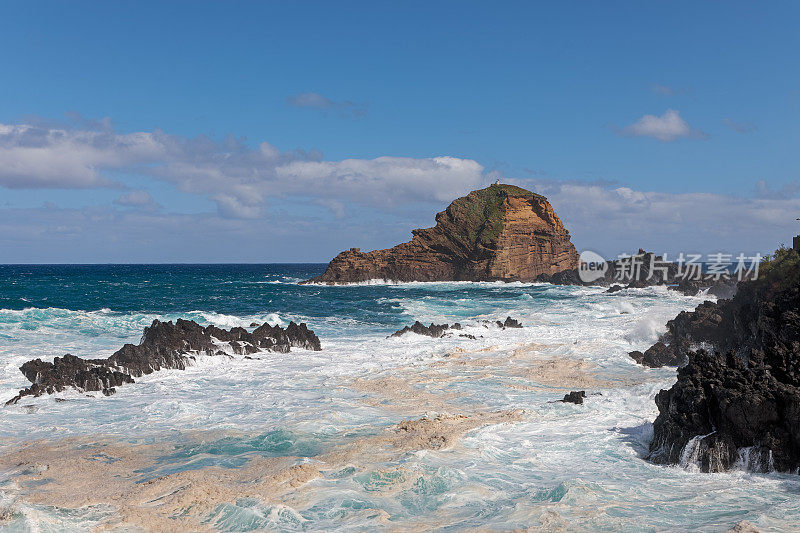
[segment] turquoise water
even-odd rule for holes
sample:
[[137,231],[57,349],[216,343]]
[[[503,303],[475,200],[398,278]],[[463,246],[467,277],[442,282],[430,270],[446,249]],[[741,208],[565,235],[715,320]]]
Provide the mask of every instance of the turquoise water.
[[[163,371],[142,378],[108,398],[69,391],[0,409],[0,453],[9,453],[34,440],[89,442],[99,436],[129,445],[168,445],[136,469],[139,482],[212,468],[242,471],[256,458],[323,464],[321,475],[282,494],[207,502],[200,515],[204,524],[220,530],[356,530],[373,529],[508,530],[531,527],[547,530],[722,531],[745,519],[766,530],[791,530],[800,520],[798,476],[746,473],[702,474],[692,465],[661,467],[643,461],[657,412],[652,397],[675,380],[673,369],[641,369],[626,356],[629,350],[647,348],[672,316],[703,301],[658,289],[627,290],[609,295],[595,288],[556,287],[545,284],[459,283],[367,284],[341,287],[299,286],[297,282],[321,273],[325,265],[0,266],[0,402],[28,384],[17,368],[27,359],[72,353],[84,357],[106,357],[126,342],[138,342],[143,328],[154,319],[188,318],[225,327],[304,320],[320,336],[324,351],[259,355],[259,360],[207,356],[185,371]],[[28,502],[25,494],[38,486],[16,484],[13,472],[0,472],[0,530],[81,530],[112,521],[118,509],[112,501],[73,509]],[[394,452],[354,448],[406,419],[522,409],[517,421],[476,427],[444,449],[410,449]],[[477,339],[386,336],[417,319],[426,322],[461,322]],[[583,407],[553,402],[572,389],[589,393]],[[503,331],[487,323],[510,315],[523,321],[524,329]],[[327,453],[343,449],[360,450],[341,462],[332,461]]]

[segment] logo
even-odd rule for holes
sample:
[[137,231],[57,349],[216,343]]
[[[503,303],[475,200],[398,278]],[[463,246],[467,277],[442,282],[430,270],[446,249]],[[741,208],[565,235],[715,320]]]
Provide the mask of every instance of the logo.
[[595,252],[589,251],[584,251],[579,255],[578,273],[581,280],[585,283],[590,283],[604,276],[608,268],[608,264],[604,258]]

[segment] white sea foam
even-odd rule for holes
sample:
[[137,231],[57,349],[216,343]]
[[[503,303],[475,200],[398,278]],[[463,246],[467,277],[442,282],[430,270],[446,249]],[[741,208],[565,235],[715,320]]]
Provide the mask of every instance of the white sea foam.
[[[652,398],[675,380],[674,369],[644,369],[631,363],[628,351],[646,348],[680,310],[692,308],[703,299],[682,297],[679,293],[640,289],[607,295],[603,289],[541,285],[432,283],[388,287],[380,303],[398,305],[401,322],[461,322],[475,340],[453,336],[437,340],[412,334],[386,339],[397,327],[352,316],[303,317],[270,310],[242,317],[199,310],[169,316],[55,309],[0,311],[0,401],[9,398],[26,383],[17,366],[32,357],[48,358],[69,351],[88,357],[107,356],[125,342],[137,342],[142,328],[155,319],[189,318],[225,327],[304,320],[322,337],[323,352],[293,349],[290,354],[258,353],[255,358],[204,356],[188,369],[159,371],[119,388],[117,395],[91,397],[72,391],[30,400],[1,410],[0,453],[24,439],[103,434],[158,441],[209,429],[239,435],[215,444],[214,453],[200,452],[181,460],[191,463],[227,457],[224,449],[258,444],[284,431],[292,444],[273,453],[294,454],[301,439],[324,449],[327,438],[352,439],[355,434],[379,432],[405,418],[417,418],[426,412],[525,409],[521,422],[484,427],[466,434],[454,448],[407,453],[395,462],[370,465],[369,456],[326,473],[282,502],[233,501],[210,512],[209,523],[232,530],[246,528],[379,529],[386,523],[397,528],[510,529],[529,527],[580,530],[686,529],[723,530],[743,519],[778,529],[794,523],[800,509],[791,494],[800,490],[799,481],[779,474],[761,476],[739,473],[709,476],[692,469],[658,467],[644,461],[657,411]],[[96,507],[69,519],[54,510],[18,503],[12,523],[23,527],[88,528],[103,522],[109,510]],[[569,360],[602,385],[589,387],[582,407],[557,402],[569,389],[524,372]],[[482,323],[510,316],[522,320],[524,329],[502,329]],[[475,301],[457,292],[470,286],[486,291]],[[0,478],[0,514],[7,491],[18,491]],[[354,379],[384,381],[355,387]],[[685,465],[696,463],[688,449]],[[422,296],[404,289],[424,289]],[[176,470],[187,466],[174,458]]]
[[420,288],[437,290],[455,290],[459,288],[470,287],[523,287],[550,286],[550,283],[510,281],[512,282],[500,281],[484,281],[480,282],[468,281],[401,281],[382,279],[372,279],[356,282],[338,283],[332,284],[324,282],[310,282],[305,285],[309,286],[320,287],[342,288],[364,286],[390,286],[412,288]]

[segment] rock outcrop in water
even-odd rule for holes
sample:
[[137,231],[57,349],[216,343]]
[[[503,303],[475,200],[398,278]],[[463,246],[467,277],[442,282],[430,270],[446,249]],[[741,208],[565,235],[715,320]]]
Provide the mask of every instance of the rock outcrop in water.
[[[431,323],[428,327],[418,321],[410,326],[406,326],[389,336],[391,337],[399,337],[407,333],[414,333],[420,335],[428,336],[434,338],[440,338],[444,336],[451,330],[462,330],[461,323],[454,323],[453,325],[445,324],[438,325]],[[493,323],[501,329],[512,328],[523,328],[522,324],[518,320],[514,319],[509,316],[503,321],[498,320]],[[475,339],[474,336],[461,334],[461,336]]]
[[389,249],[372,251],[365,254],[355,247],[341,253],[331,261],[325,273],[307,282],[336,284],[365,281],[375,279],[398,281],[485,281],[489,280],[520,281],[532,281],[542,273],[550,274],[575,267],[578,256],[567,231],[545,197],[512,185],[493,185],[456,200],[436,216],[436,227],[414,230],[412,240]]
[[572,403],[580,405],[583,404],[584,399],[586,395],[585,391],[571,391],[565,395],[561,402],[566,403]]
[[624,289],[639,288],[661,285],[667,285],[670,290],[675,290],[689,296],[696,296],[702,291],[719,298],[731,298],[736,292],[738,279],[733,277],[702,274],[684,265],[683,270],[678,263],[668,261],[653,253],[640,249],[628,259],[607,260],[602,276],[590,281],[582,281],[577,268],[573,268],[551,274],[542,274],[537,277],[537,281],[561,285],[607,286],[607,293],[614,293]]
[[503,329],[508,328],[523,328],[522,324],[518,320],[514,319],[509,316],[503,321],[496,321],[496,324]]
[[630,260],[619,259],[606,262],[606,266],[601,276],[591,281],[583,281],[579,274],[577,264],[568,269],[549,274],[543,273],[537,277],[537,281],[551,283],[557,285],[586,285],[619,286],[619,290],[623,288],[639,288],[647,286],[676,283],[679,277],[679,268],[677,263],[663,261],[661,256],[639,249],[637,253],[632,255]]
[[303,323],[299,324],[292,322],[284,329],[279,326],[262,325],[251,332],[239,327],[225,330],[212,325],[204,327],[193,321],[178,319],[176,323],[154,320],[151,326],[145,328],[140,345],[126,344],[107,359],[82,359],[70,354],[60,357],[55,357],[53,363],[35,359],[25,363],[19,368],[32,385],[7,402],[11,405],[26,396],[39,396],[61,391],[69,387],[82,391],[100,391],[106,395],[114,394],[116,386],[134,382],[134,378],[163,369],[184,369],[199,355],[227,355],[226,347],[234,354],[242,355],[265,351],[288,353],[292,347],[321,351],[320,339]]
[[731,299],[704,303],[691,313],[681,313],[669,326],[669,349],[676,345],[686,352],[687,364],[678,370],[678,379],[671,389],[661,391],[655,398],[660,413],[654,423],[654,437],[651,443],[649,458],[657,463],[697,462],[704,471],[724,471],[737,462],[752,470],[796,471],[800,465],[800,258],[794,250],[780,250],[772,262],[762,265],[759,279],[740,283],[738,293]]
[[461,330],[462,328],[459,323],[454,323],[452,326],[448,324],[441,324],[439,325],[431,323],[428,327],[418,321],[414,321],[416,322],[410,326],[406,326],[392,334],[390,337],[399,337],[407,333],[414,333],[420,335],[428,336],[434,338],[441,338],[448,330]]

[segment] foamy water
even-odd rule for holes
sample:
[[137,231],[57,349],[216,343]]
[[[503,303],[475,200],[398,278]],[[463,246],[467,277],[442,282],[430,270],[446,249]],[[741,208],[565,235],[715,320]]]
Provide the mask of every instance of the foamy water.
[[[224,287],[188,299],[186,311],[152,309],[142,303],[83,309],[25,307],[0,310],[0,400],[5,401],[27,384],[17,367],[32,357],[48,358],[68,352],[87,357],[106,357],[126,342],[138,342],[142,329],[154,319],[171,320],[181,317],[225,327],[304,320],[322,338],[323,352],[260,353],[257,360],[205,356],[186,371],[168,370],[141,377],[109,398],[72,391],[24,401],[0,410],[0,454],[16,453],[30,442],[67,442],[63,457],[99,442],[112,443],[120,457],[107,465],[140,464],[144,477],[191,475],[195,487],[221,472],[232,472],[231,487],[248,480],[254,459],[313,467],[314,474],[253,496],[215,499],[205,493],[192,511],[205,526],[221,530],[440,529],[509,530],[513,529],[662,531],[679,530],[723,531],[744,519],[766,530],[790,530],[800,519],[798,476],[748,473],[702,474],[690,465],[664,468],[644,461],[657,411],[652,398],[675,381],[675,370],[640,368],[626,353],[647,348],[676,314],[703,301],[660,289],[627,290],[607,295],[602,289],[495,283],[368,284],[360,287],[296,286],[286,273],[251,280],[237,276],[232,284],[253,300],[210,304]],[[133,504],[133,496],[71,508],[51,505],[42,495],[49,485],[35,485],[10,467],[0,477],[0,527],[12,531],[76,529],[116,523],[120,507]],[[513,414],[497,423],[477,423],[453,432],[453,443],[442,449],[379,442],[402,420],[446,414],[473,417],[497,412]],[[460,323],[476,340],[459,337],[436,339],[409,334],[395,339],[386,336],[412,321]],[[554,402],[571,390],[587,390],[583,406]],[[526,327],[502,330],[490,323],[510,315]],[[226,276],[220,274],[214,287],[223,287]]]

